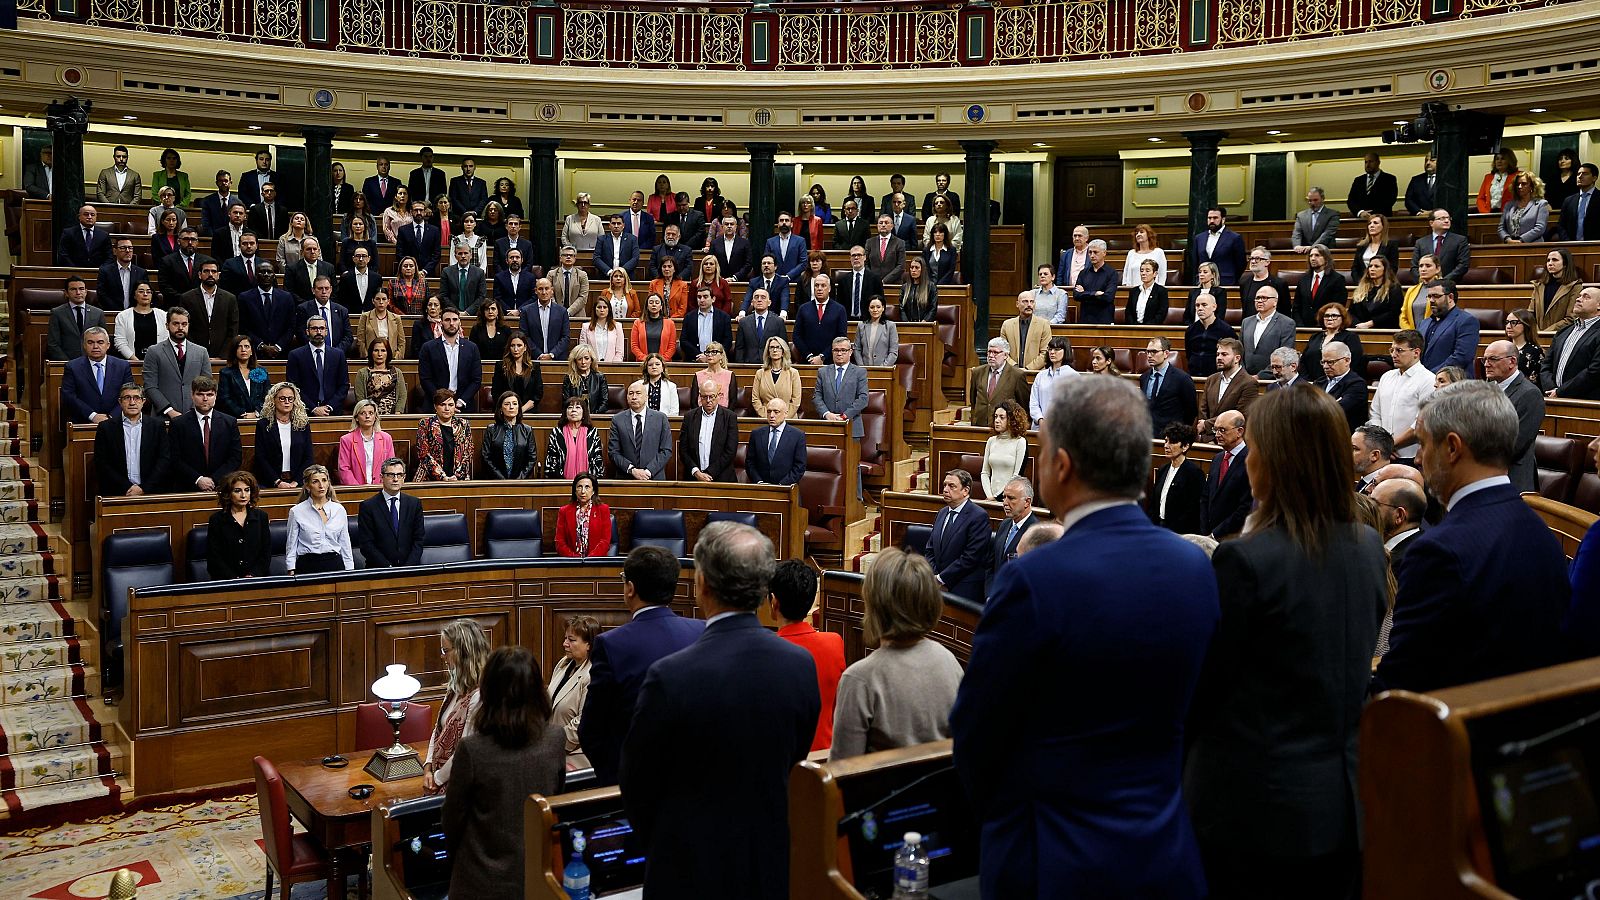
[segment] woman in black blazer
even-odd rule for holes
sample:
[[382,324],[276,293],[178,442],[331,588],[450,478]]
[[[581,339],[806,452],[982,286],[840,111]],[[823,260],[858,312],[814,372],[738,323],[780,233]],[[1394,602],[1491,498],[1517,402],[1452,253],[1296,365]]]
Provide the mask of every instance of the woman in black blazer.
[[1349,330],[1353,323],[1348,309],[1341,302],[1329,302],[1322,305],[1315,314],[1316,322],[1321,328],[1320,332],[1307,339],[1300,361],[1300,376],[1312,382],[1324,377],[1321,364],[1324,351],[1330,342],[1344,343],[1350,350],[1353,370],[1363,374],[1365,370],[1365,356],[1359,337]]
[[258,481],[247,471],[237,471],[226,477],[218,487],[219,509],[209,519],[207,533],[207,559],[209,580],[228,580],[247,577],[268,576],[272,551],[270,529],[267,513],[257,507]]
[[1188,454],[1196,438],[1196,429],[1191,425],[1173,421],[1164,430],[1164,452],[1170,464],[1156,471],[1154,485],[1147,498],[1147,512],[1154,523],[1180,534],[1202,533],[1201,504],[1207,478],[1197,465],[1188,459]]
[[1367,221],[1362,240],[1357,246],[1346,284],[1357,284],[1364,277],[1368,263],[1373,256],[1380,255],[1385,256],[1389,261],[1391,271],[1397,271],[1399,266],[1399,250],[1398,241],[1391,238],[1389,232],[1389,219],[1382,214],[1371,216]]
[[[308,415],[297,386],[286,381],[275,384],[268,393],[268,403],[257,422],[252,469],[261,485],[278,488],[295,488],[300,486],[304,470],[313,464],[312,442]],[[288,428],[290,452],[288,460],[283,458],[281,434],[284,427]]]
[[1185,325],[1192,324],[1195,319],[1195,298],[1204,293],[1210,293],[1216,301],[1216,309],[1215,314],[1218,321],[1226,321],[1228,290],[1221,282],[1220,272],[1214,263],[1208,261],[1199,264],[1196,276],[1198,286],[1190,290],[1183,321]]
[[[480,458],[490,478],[504,480],[532,479],[538,458],[532,429],[522,422],[521,403],[516,392],[506,391],[498,394],[495,409],[495,422],[486,429],[480,447]],[[510,442],[510,459],[507,459],[507,442]]]
[[[1128,288],[1128,300],[1125,312],[1125,325],[1165,325],[1168,309],[1168,292],[1166,287],[1156,282],[1155,277],[1157,265],[1153,258],[1140,263],[1140,284],[1134,287]],[[1140,300],[1148,290],[1149,297],[1143,304],[1143,315],[1139,316]]]
[[931,229],[929,246],[922,251],[922,256],[928,268],[929,276],[935,284],[944,285],[956,283],[957,253],[950,244],[949,228],[942,223],[937,223]]

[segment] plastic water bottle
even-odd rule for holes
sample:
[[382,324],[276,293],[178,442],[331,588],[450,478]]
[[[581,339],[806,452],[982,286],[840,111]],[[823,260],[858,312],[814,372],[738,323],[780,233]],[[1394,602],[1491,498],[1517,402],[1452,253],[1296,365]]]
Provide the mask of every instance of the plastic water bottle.
[[572,833],[573,852],[570,861],[564,869],[562,886],[567,896],[573,900],[591,900],[591,872],[583,860],[583,852],[586,846],[586,840],[581,830],[574,829]]
[[894,876],[895,888],[892,900],[926,900],[929,896],[929,855],[921,848],[922,835],[917,832],[908,832],[904,835],[902,847],[895,853]]

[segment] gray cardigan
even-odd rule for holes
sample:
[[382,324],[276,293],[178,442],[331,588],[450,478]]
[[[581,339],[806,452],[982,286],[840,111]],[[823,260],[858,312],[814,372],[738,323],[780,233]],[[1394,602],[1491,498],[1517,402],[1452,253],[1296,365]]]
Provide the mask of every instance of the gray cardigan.
[[452,757],[452,771],[442,809],[442,821],[452,862],[449,896],[485,900],[522,900],[525,880],[524,802],[530,793],[553,795],[562,792],[566,771],[565,735],[561,728],[548,722],[544,730],[522,749],[506,750],[483,734],[471,734],[460,741]]

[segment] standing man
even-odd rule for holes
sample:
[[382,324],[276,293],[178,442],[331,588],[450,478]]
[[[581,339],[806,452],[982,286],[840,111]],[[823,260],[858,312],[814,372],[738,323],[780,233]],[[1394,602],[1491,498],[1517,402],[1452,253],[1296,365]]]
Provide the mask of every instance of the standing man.
[[340,276],[335,295],[338,302],[348,310],[356,312],[364,312],[372,309],[372,299],[383,290],[383,279],[371,266],[371,254],[367,248],[357,246],[351,255],[352,267]]
[[1072,232],[1072,247],[1062,250],[1055,272],[1055,282],[1058,288],[1069,291],[1076,284],[1078,275],[1089,263],[1089,259],[1087,250],[1090,237],[1089,229],[1084,225],[1077,225]]
[[1199,264],[1210,261],[1217,266],[1222,284],[1228,286],[1237,285],[1242,274],[1245,270],[1246,254],[1244,242],[1238,234],[1226,229],[1227,209],[1221,206],[1214,206],[1207,209],[1207,230],[1193,235],[1188,245],[1186,271],[1191,280],[1195,279]]
[[[711,286],[698,284],[696,288],[696,305],[694,309],[687,311],[679,331],[679,360],[707,362],[712,354],[723,353],[733,344],[731,321],[727,314],[715,308]],[[720,344],[723,349],[719,351],[710,344]]]
[[240,249],[238,255],[223,261],[220,285],[238,298],[256,285],[256,271],[258,264],[264,261],[258,255],[258,239],[255,233],[247,229],[241,235],[239,241]]
[[703,632],[707,624],[699,619],[680,617],[668,607],[674,598],[680,574],[679,560],[661,547],[643,546],[631,549],[622,566],[623,598],[631,617],[628,622],[599,634],[592,643],[590,685],[578,726],[580,744],[594,768],[597,781],[603,785],[616,784],[623,744],[633,720],[636,701],[648,671],[656,661],[691,645]]
[[877,222],[877,233],[866,243],[866,265],[878,278],[880,284],[897,283],[901,281],[907,248],[907,243],[894,233],[893,216],[886,213],[879,216]]
[[97,179],[96,202],[103,204],[119,204],[128,205],[140,203],[143,198],[141,175],[129,167],[129,151],[125,146],[117,145],[113,151],[113,166],[101,170]]
[[381,490],[361,502],[358,509],[359,545],[366,568],[420,565],[425,538],[422,505],[416,497],[403,492],[406,476],[406,462],[397,456],[381,462]]
[[752,292],[748,313],[741,315],[736,341],[734,363],[758,365],[764,361],[766,343],[769,338],[776,337],[787,344],[787,329],[782,318],[769,310],[770,300],[767,290],[758,288]]
[[[661,277],[660,263],[665,259],[672,259],[676,266],[675,271],[679,276],[694,280],[698,271],[693,268],[693,260],[692,251],[689,245],[680,241],[681,228],[675,223],[669,223],[663,230],[664,242],[656,245],[646,244],[638,245],[652,247],[652,254],[648,268],[648,272],[652,279]],[[641,215],[648,216],[648,212],[641,212]]]
[[441,233],[439,227],[428,222],[428,204],[414,198],[411,202],[412,219],[410,223],[397,225],[395,245],[396,263],[408,256],[415,259],[419,270],[425,274],[434,274],[438,269],[441,241]]
[[63,287],[63,303],[51,309],[47,333],[46,358],[50,360],[69,361],[77,358],[81,353],[85,334],[91,328],[104,326],[104,310],[87,302],[87,283],[83,278],[73,275],[66,278]]
[[1352,433],[1369,419],[1369,395],[1367,381],[1351,370],[1351,350],[1341,342],[1328,342],[1324,349],[1321,365],[1324,377],[1314,382],[1338,402],[1345,415],[1349,429]]
[[822,365],[829,356],[829,350],[836,338],[848,336],[847,314],[842,306],[831,302],[831,278],[824,272],[811,279],[813,297],[799,306],[794,315],[793,341],[796,359],[815,365]]
[[[816,668],[808,651],[768,632],[753,613],[767,600],[775,563],[772,543],[755,529],[742,524],[714,523],[702,530],[693,550],[695,598],[708,617],[704,632],[692,645],[653,664],[644,679],[622,753],[620,783],[626,809],[648,861],[644,891],[655,897],[704,896],[772,900],[788,897],[790,844],[787,809],[787,782],[791,768],[805,757],[814,737],[821,706]],[[694,778],[679,777],[683,758],[697,752],[705,734],[720,734],[716,765],[701,767]]]
[[418,369],[419,381],[425,395],[432,397],[438,389],[446,388],[454,392],[457,411],[463,413],[476,412],[478,395],[482,384],[483,364],[478,346],[463,335],[461,327],[461,314],[457,309],[446,307],[442,314],[440,338],[427,341],[418,352]]
[[1561,228],[1567,241],[1600,240],[1600,196],[1596,192],[1596,181],[1600,174],[1600,168],[1593,162],[1580,165],[1575,179],[1578,190],[1562,203]]
[[1153,436],[1159,438],[1169,424],[1175,422],[1187,424],[1196,420],[1198,412],[1197,392],[1194,383],[1188,374],[1171,363],[1170,339],[1158,336],[1147,343],[1146,354],[1149,367],[1140,377],[1140,389],[1144,396],[1153,420]]
[[1290,388],[1299,380],[1299,353],[1290,347],[1282,347],[1273,351],[1270,358],[1269,370],[1274,380],[1268,385],[1267,390],[1272,391]]
[[134,262],[134,245],[131,239],[124,236],[116,239],[113,245],[113,259],[100,266],[97,275],[97,305],[104,309],[119,311],[132,305],[133,288],[138,284],[148,282],[149,273]]
[[950,173],[942,172],[935,175],[936,190],[925,195],[922,206],[921,217],[925,220],[933,216],[933,206],[936,198],[942,197],[948,202],[950,214],[954,216],[960,216],[960,199],[958,195],[950,190],[951,178]]
[[1322,188],[1313,186],[1306,193],[1307,209],[1300,211],[1297,215],[1291,238],[1294,252],[1304,255],[1313,245],[1320,244],[1330,248],[1335,245],[1340,221],[1339,212],[1325,206],[1325,194]]
[[864,246],[869,237],[869,229],[867,218],[862,216],[859,201],[853,197],[847,197],[842,205],[841,215],[834,225],[834,236],[832,242],[832,250],[848,250],[858,245]]
[[[515,312],[524,306],[533,303],[535,296],[535,280],[531,273],[523,271],[524,254],[519,250],[514,248],[504,256],[505,263],[494,273],[495,296],[504,310]],[[586,280],[588,275],[581,270],[577,270]]]
[[1099,239],[1088,242],[1087,248],[1089,264],[1080,271],[1073,286],[1073,296],[1078,305],[1078,324],[1113,324],[1120,278],[1120,273],[1106,263],[1107,244]]
[[929,561],[943,590],[981,604],[984,600],[984,586],[993,552],[992,540],[987,513],[970,500],[972,475],[964,469],[955,469],[946,473],[941,483],[941,494],[947,505],[937,514],[923,554]]
[[1569,602],[1568,562],[1555,536],[1512,486],[1507,475],[1517,437],[1517,416],[1511,401],[1494,385],[1469,380],[1449,385],[1422,401],[1417,422],[1418,461],[1430,491],[1447,507],[1443,520],[1412,542],[1399,569],[1390,648],[1374,674],[1373,691],[1399,689],[1424,692],[1554,665],[1567,657],[1561,626]]
[[[638,246],[643,247],[656,247],[656,223],[653,217],[645,208],[645,194],[636,190],[631,194],[629,207],[621,213],[624,220],[624,231],[633,235]],[[652,273],[658,277],[659,271],[655,259],[652,259]],[[680,266],[679,272],[687,271],[684,266]],[[675,240],[667,243],[675,244]]]
[[1374,392],[1367,423],[1381,426],[1393,436],[1396,457],[1401,460],[1412,460],[1417,454],[1415,433],[1413,427],[1420,404],[1434,389],[1434,374],[1420,363],[1424,341],[1418,331],[1408,329],[1397,332],[1393,338],[1390,356],[1394,367],[1383,374]]
[[672,455],[672,443],[669,421],[663,413],[646,406],[647,387],[643,381],[634,381],[628,385],[626,393],[627,408],[613,416],[608,441],[609,456],[614,477],[641,480],[665,480],[665,468]]
[[1430,233],[1417,241],[1414,247],[1411,271],[1413,277],[1417,277],[1417,263],[1423,255],[1433,255],[1438,261],[1442,277],[1457,283],[1464,277],[1470,265],[1470,246],[1465,236],[1451,231],[1452,217],[1448,210],[1439,208],[1432,210],[1429,220]]
[[143,415],[144,398],[138,385],[128,381],[119,388],[118,398],[121,414],[103,420],[95,427],[95,464],[98,492],[101,497],[137,496],[157,492],[165,482],[169,460],[166,425],[156,418]]
[[212,258],[198,252],[198,232],[191,226],[185,226],[179,232],[178,249],[161,260],[158,267],[161,304],[168,309],[180,304],[182,296],[199,285],[198,277],[202,265],[207,262],[216,262]]
[[868,382],[865,369],[851,362],[853,346],[848,337],[836,337],[831,344],[831,364],[818,370],[812,398],[815,413],[824,420],[850,422],[852,437],[859,441],[865,435],[860,416],[868,402]]
[[[981,830],[979,870],[982,894],[992,898],[1061,896],[1067,885],[1093,896],[1197,900],[1205,895],[1204,873],[1181,790],[1184,721],[1220,613],[1215,578],[1203,551],[1152,523],[1136,503],[1149,478],[1150,421],[1134,387],[1118,379],[1083,378],[1066,381],[1055,390],[1038,462],[1043,499],[1065,527],[1062,537],[1007,564],[995,578],[951,717],[955,765],[973,799]],[[1057,688],[1040,693],[1023,687],[1039,676]],[[1131,585],[1127,601],[1105,602]]]
[[614,269],[622,269],[632,278],[637,267],[639,254],[637,241],[624,231],[621,215],[613,214],[607,221],[608,232],[599,237],[592,253],[595,277],[603,281],[609,279],[609,273]]
[[[205,196],[199,203],[202,214],[202,227],[209,233],[214,233],[228,223],[229,210],[233,204],[242,202],[238,195],[231,192],[232,175],[225,170],[218,170],[215,174],[216,189]],[[250,204],[244,204],[247,211]]]
[[1373,215],[1391,216],[1398,194],[1398,183],[1394,175],[1381,170],[1380,156],[1375,152],[1368,152],[1364,158],[1364,173],[1353,179],[1347,195],[1349,211],[1356,218],[1364,220]]
[[212,376],[209,354],[206,348],[188,340],[190,315],[183,306],[175,306],[167,311],[168,340],[160,342],[148,349],[143,361],[144,389],[154,412],[169,419],[176,418],[192,408],[191,386],[196,378]]
[[242,255],[241,243],[243,236],[248,230],[247,225],[248,211],[242,202],[233,202],[226,209],[226,222],[221,227],[209,230],[209,251],[213,257],[223,261]]
[[996,574],[1009,562],[1018,556],[1021,537],[1039,521],[1033,510],[1034,488],[1029,480],[1018,475],[1005,483],[999,495],[1004,518],[995,532],[992,572]]
[[289,213],[283,204],[277,200],[277,187],[270,183],[260,188],[261,194],[260,199],[249,206],[246,221],[248,227],[260,236],[264,235],[269,240],[275,240],[288,230]]
[[301,303],[296,307],[296,315],[299,322],[299,339],[303,343],[309,340],[306,330],[307,323],[312,316],[320,316],[328,329],[328,343],[350,356],[354,341],[348,309],[332,300],[333,288],[331,276],[319,274],[311,285],[311,299]]
[[[566,308],[570,317],[587,318],[589,309],[589,274],[576,264],[576,249],[570,245],[565,245],[559,251],[560,266],[547,273],[555,292],[555,302]],[[529,278],[530,297],[532,282]]]
[[200,264],[197,287],[185,293],[180,299],[180,304],[191,313],[190,339],[207,350],[212,358],[223,359],[228,344],[239,332],[240,319],[237,298],[232,293],[219,289],[220,265],[213,259],[208,259]]
[[[261,147],[255,154],[255,168],[248,172],[241,174],[238,180],[238,197],[250,207],[267,200],[266,186],[275,182],[277,173],[271,168],[272,158],[270,150]],[[383,207],[375,206],[370,208],[374,215],[380,213]],[[279,225],[286,227],[288,219],[281,219]],[[273,231],[269,234],[274,238],[281,232]]]
[[484,271],[474,263],[472,249],[463,243],[455,247],[455,265],[443,269],[439,276],[441,302],[446,307],[450,307],[469,315],[475,315],[486,294]]
[[495,259],[498,267],[509,263],[509,253],[513,250],[520,250],[524,264],[533,258],[533,248],[531,242],[521,236],[523,221],[521,216],[513,214],[506,217],[506,235],[495,242]]
[[1420,535],[1428,500],[1422,487],[1405,478],[1390,478],[1377,484],[1370,495],[1380,506],[1383,519],[1383,535],[1391,571],[1397,576],[1403,558],[1413,540]]
[[77,224],[64,229],[58,239],[55,260],[57,266],[81,268],[96,268],[104,264],[110,256],[112,243],[108,232],[96,227],[97,211],[94,206],[86,204],[79,208]]
[[111,340],[106,328],[94,325],[85,331],[82,342],[83,354],[69,362],[65,367],[61,390],[62,410],[68,422],[75,424],[97,424],[114,415],[118,408],[118,388],[131,379],[131,366],[126,360],[109,354]]
[[752,267],[750,242],[745,238],[739,236],[738,219],[734,216],[728,216],[721,219],[722,227],[720,236],[711,241],[711,252],[718,259],[721,275],[731,281],[744,281],[750,274]]
[[1408,183],[1404,201],[1407,212],[1413,215],[1427,215],[1436,207],[1435,196],[1435,187],[1437,160],[1431,149],[1426,157],[1424,171],[1412,177]]
[[891,234],[901,240],[906,251],[911,252],[919,249],[920,237],[915,215],[909,207],[910,203],[909,195],[902,192],[897,192],[891,196],[889,204],[879,210],[880,216],[887,213],[891,219]]
[[1295,324],[1293,320],[1278,311],[1279,293],[1275,286],[1263,285],[1255,292],[1254,303],[1256,314],[1245,319],[1241,325],[1242,344],[1244,351],[1244,367],[1252,376],[1269,367],[1272,352],[1280,348],[1293,347],[1295,335]]
[[1600,286],[1587,286],[1579,294],[1571,308],[1573,322],[1556,334],[1542,362],[1541,385],[1547,396],[1593,400],[1600,400],[1600,326]]
[[792,233],[792,215],[786,211],[779,213],[777,220],[777,234],[768,238],[763,251],[777,260],[778,270],[792,281],[798,280],[805,269],[809,247],[805,238]]
[[731,483],[737,481],[733,466],[738,444],[738,421],[733,411],[719,402],[723,391],[722,386],[710,378],[698,382],[699,409],[684,416],[680,432],[678,452],[681,468],[687,464],[689,477],[701,482],[718,482]]
[[521,330],[528,336],[530,352],[541,362],[566,359],[570,348],[570,318],[566,309],[554,301],[554,291],[549,277],[542,277],[535,281],[535,301],[519,308],[518,312]]
[[[447,178],[444,172],[433,165],[434,153],[432,147],[424,146],[418,151],[421,165],[410,171],[407,184],[409,197],[426,199],[430,204],[438,197],[446,194],[448,189]],[[378,162],[381,174],[388,175],[389,163],[386,158],[379,158]],[[381,210],[393,201],[392,188],[384,206],[369,206],[374,210]]]
[[1508,476],[1518,492],[1537,492],[1537,464],[1533,448],[1541,429],[1546,407],[1544,394],[1519,371],[1516,347],[1509,340],[1498,340],[1489,344],[1485,351],[1484,359],[1485,379],[1498,385],[1512,403],[1518,419],[1517,440],[1513,450]]
[[1377,476],[1380,471],[1392,464],[1395,457],[1393,436],[1379,425],[1364,424],[1354,430],[1351,437],[1351,447],[1357,480],[1354,488],[1356,492],[1370,495],[1379,480]]
[[328,417],[342,412],[348,389],[348,365],[343,351],[337,347],[328,345],[328,322],[320,315],[314,315],[307,320],[306,327],[307,343],[290,351],[286,365],[286,379],[298,387],[308,412],[314,417]]
[[203,376],[195,379],[191,387],[192,408],[170,423],[169,443],[172,449],[170,468],[173,492],[214,492],[228,474],[241,469],[242,447],[236,418],[215,409],[217,386],[211,378]]
[[461,161],[461,175],[452,178],[449,183],[448,194],[451,205],[451,222],[459,226],[460,218],[464,213],[469,211],[480,214],[489,198],[486,182],[475,174],[476,164],[474,157],[467,157]]
[[39,151],[37,164],[26,167],[23,182],[24,190],[29,198],[45,200],[50,199],[53,192],[53,146],[43,146]]
[[879,275],[867,266],[867,252],[862,245],[854,245],[849,248],[850,269],[842,273],[839,288],[841,294],[839,301],[847,310],[850,320],[860,321],[865,319],[868,298],[884,295],[883,283]]
[[239,294],[240,322],[242,332],[251,338],[258,356],[271,359],[283,358],[286,350],[293,343],[296,306],[293,296],[277,286],[277,277],[272,263],[263,259],[258,261],[254,269],[256,287]]
[[1216,360],[1218,371],[1207,377],[1196,426],[1197,434],[1202,441],[1210,442],[1214,439],[1213,431],[1216,420],[1224,412],[1235,409],[1245,414],[1258,397],[1261,389],[1259,381],[1243,370],[1243,344],[1234,338],[1223,338],[1217,342]]
[[1215,425],[1216,440],[1221,450],[1213,459],[1208,475],[1206,490],[1202,500],[1202,532],[1219,541],[1240,533],[1252,508],[1253,498],[1250,488],[1248,471],[1245,462],[1249,448],[1244,444],[1245,416],[1235,409],[1218,415]]
[[766,406],[765,415],[768,424],[758,428],[752,433],[746,454],[746,474],[748,482],[759,484],[790,485],[799,483],[806,470],[806,441],[804,433],[797,428],[785,426],[788,412],[786,400],[774,397]]
[[972,369],[969,374],[967,395],[970,408],[969,422],[984,427],[992,421],[994,409],[1007,399],[1015,400],[1024,409],[1029,409],[1029,385],[1021,370],[1010,364],[1010,345],[1006,339],[998,337],[990,340],[986,349],[986,364]]
[[1003,321],[1000,335],[1006,339],[1012,350],[1008,357],[1012,363],[1028,370],[1039,371],[1047,366],[1046,353],[1052,334],[1051,323],[1034,317],[1035,300],[1033,291],[1023,291],[1017,295],[1016,304],[1018,315]]
[[1473,372],[1480,335],[1480,325],[1477,318],[1458,307],[1456,283],[1448,279],[1439,279],[1424,285],[1424,292],[1433,313],[1419,324],[1419,330],[1426,342],[1421,362],[1430,371],[1437,372],[1447,366],[1456,366],[1467,372]]

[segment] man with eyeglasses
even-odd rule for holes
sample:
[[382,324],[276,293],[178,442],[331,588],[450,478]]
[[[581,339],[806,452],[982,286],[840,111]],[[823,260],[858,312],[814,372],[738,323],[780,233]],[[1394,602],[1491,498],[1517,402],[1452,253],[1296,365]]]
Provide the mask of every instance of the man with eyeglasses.
[[406,463],[402,458],[392,457],[381,462],[381,490],[361,502],[358,511],[358,545],[366,568],[420,565],[424,540],[423,509],[419,499],[402,491],[406,480]]
[[1253,501],[1246,464],[1248,449],[1244,442],[1245,416],[1237,410],[1229,410],[1218,416],[1215,426],[1216,441],[1222,450],[1212,460],[1202,504],[1202,531],[1218,541],[1240,533],[1251,510]]
[[1253,301],[1256,315],[1248,317],[1241,323],[1241,334],[1244,351],[1244,366],[1250,374],[1257,375],[1268,367],[1272,352],[1280,348],[1293,347],[1295,336],[1295,325],[1292,319],[1277,311],[1279,299],[1283,294],[1275,286],[1265,285],[1256,291]]
[[1498,385],[1512,403],[1518,417],[1518,432],[1508,473],[1513,485],[1521,492],[1537,490],[1537,464],[1533,448],[1541,429],[1546,406],[1542,392],[1520,372],[1516,347],[1508,340],[1495,340],[1486,348],[1484,358],[1485,379]]
[[1421,401],[1434,392],[1434,374],[1420,363],[1424,342],[1420,332],[1406,328],[1393,335],[1390,357],[1394,367],[1382,375],[1374,393],[1367,423],[1381,426],[1394,437],[1395,457],[1403,461],[1413,460],[1418,452],[1414,426]]
[[1341,342],[1330,342],[1325,349],[1320,363],[1323,377],[1313,382],[1338,402],[1345,415],[1349,429],[1352,433],[1368,419],[1368,398],[1367,381],[1351,369],[1352,357],[1350,349]]
[[1247,261],[1248,269],[1239,281],[1239,287],[1242,309],[1247,311],[1252,308],[1253,301],[1257,292],[1270,286],[1275,292],[1280,304],[1290,300],[1290,294],[1286,283],[1272,272],[1272,253],[1264,246],[1258,245],[1251,250]]
[[1274,380],[1266,389],[1270,391],[1291,388],[1299,379],[1299,353],[1291,347],[1281,347],[1272,352],[1268,368]]
[[1150,339],[1144,352],[1149,366],[1140,377],[1140,389],[1146,400],[1153,424],[1153,436],[1160,437],[1168,424],[1176,422],[1187,424],[1195,421],[1198,415],[1198,402],[1195,386],[1189,375],[1171,363],[1171,341],[1163,336]]
[[1448,279],[1439,279],[1427,283],[1423,290],[1433,313],[1419,324],[1419,330],[1426,342],[1421,362],[1430,371],[1437,372],[1448,366],[1455,366],[1469,372],[1473,370],[1481,329],[1477,319],[1458,306],[1456,284]]
[[1600,400],[1600,325],[1600,286],[1591,285],[1580,291],[1571,308],[1572,323],[1557,333],[1543,359],[1541,370],[1541,387],[1548,397],[1557,397]]
[[1434,255],[1438,262],[1443,278],[1458,282],[1466,273],[1470,264],[1470,246],[1465,236],[1452,231],[1452,217],[1448,210],[1439,207],[1431,212],[1429,220],[1431,232],[1417,241],[1414,249],[1411,270],[1413,277],[1417,277],[1417,263],[1423,255]]
[[[1380,506],[1385,549],[1388,553],[1391,570],[1397,573],[1409,544],[1420,534],[1427,506],[1427,499],[1423,488],[1407,478],[1390,478],[1379,483],[1372,489],[1371,497]],[[1392,623],[1392,613],[1386,615],[1380,631],[1380,648],[1386,646],[1389,627]]]

